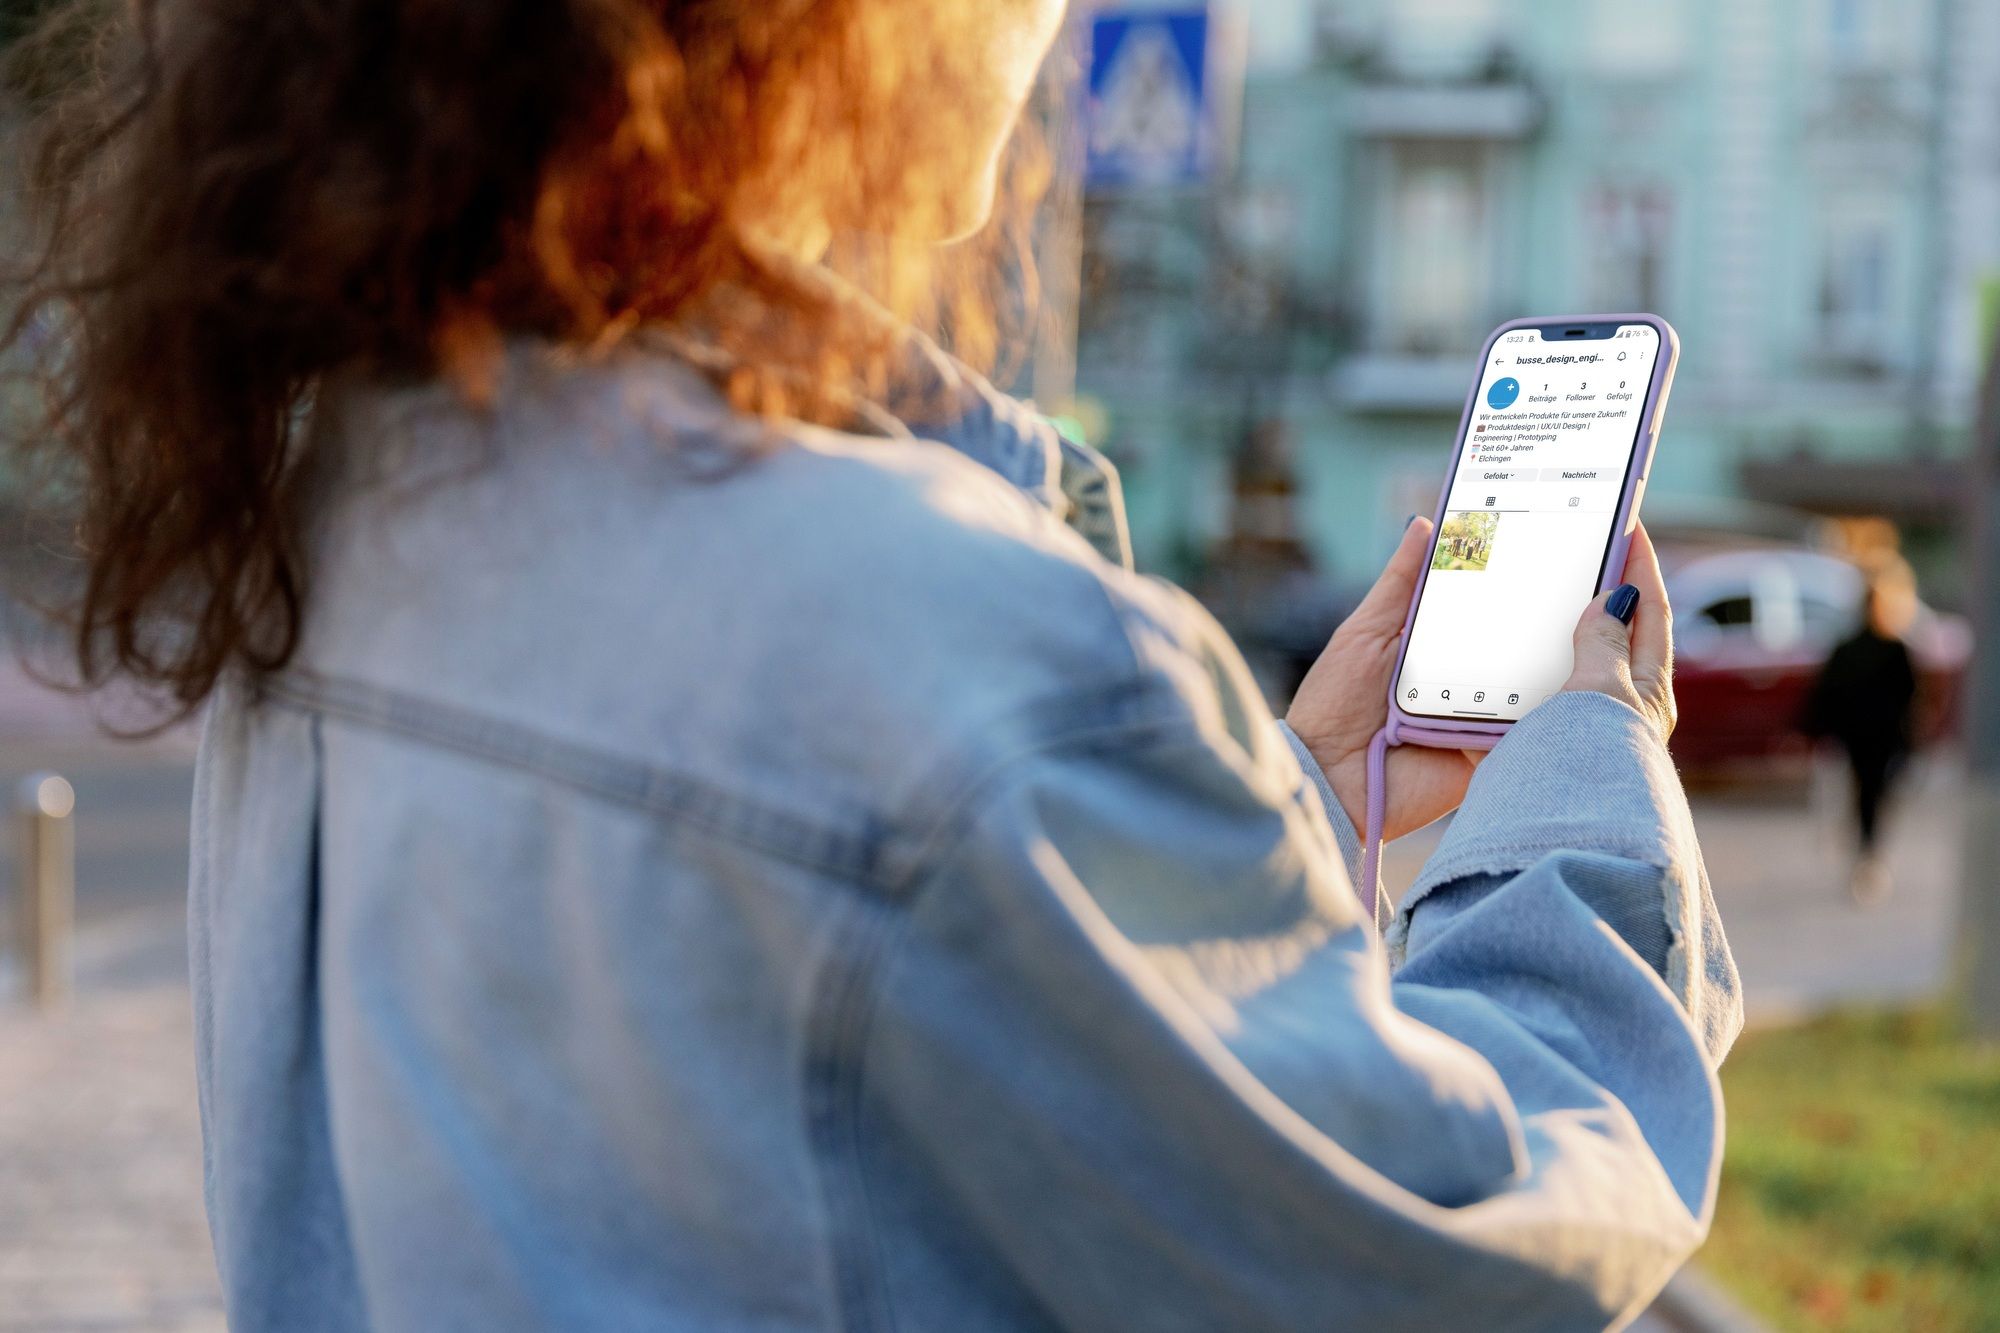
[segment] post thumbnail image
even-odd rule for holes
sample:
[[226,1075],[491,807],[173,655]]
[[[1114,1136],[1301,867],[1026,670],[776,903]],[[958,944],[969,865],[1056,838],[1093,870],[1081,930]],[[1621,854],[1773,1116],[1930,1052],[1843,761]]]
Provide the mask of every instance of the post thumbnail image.
[[1501,516],[1497,511],[1459,511],[1448,514],[1439,531],[1431,566],[1432,570],[1484,571],[1489,563]]

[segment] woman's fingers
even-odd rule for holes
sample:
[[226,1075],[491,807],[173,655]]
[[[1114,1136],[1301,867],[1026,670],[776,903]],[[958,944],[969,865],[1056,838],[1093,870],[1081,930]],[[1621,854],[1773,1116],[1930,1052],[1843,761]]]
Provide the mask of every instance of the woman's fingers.
[[1625,573],[1627,583],[1641,590],[1641,601],[1632,636],[1632,668],[1635,686],[1660,725],[1664,735],[1670,736],[1677,725],[1677,706],[1672,683],[1672,614],[1669,597],[1655,547],[1642,524],[1635,534]]
[[1402,631],[1410,600],[1430,548],[1433,525],[1428,518],[1418,517],[1408,525],[1397,548],[1370,591],[1341,628],[1379,638],[1392,637]]
[[1577,624],[1573,640],[1573,671],[1567,688],[1594,690],[1616,695],[1635,694],[1632,683],[1632,625],[1644,593],[1634,585],[1624,584],[1597,597],[1586,607]]
[[[1429,552],[1432,524],[1420,518],[1409,524],[1394,554],[1368,594],[1338,630],[1295,694],[1286,720],[1316,758],[1349,816],[1359,822],[1365,814],[1365,751],[1387,716],[1387,677],[1393,668],[1396,644],[1412,593]],[[1425,817],[1435,818],[1446,806]]]
[[1625,571],[1625,582],[1640,588],[1641,598],[1633,629],[1631,649],[1632,668],[1636,678],[1644,682],[1667,682],[1671,676],[1671,609],[1656,550],[1642,524],[1635,533]]
[[1420,519],[1410,524],[1386,568],[1357,609],[1344,621],[1295,694],[1287,720],[1329,768],[1348,752],[1359,753],[1386,717],[1387,674],[1392,670],[1395,639],[1401,629],[1408,602],[1428,550],[1430,523]]
[[1574,667],[1566,690],[1600,692],[1622,700],[1656,721],[1663,737],[1671,734],[1677,715],[1671,687],[1671,619],[1666,590],[1655,550],[1642,528],[1635,534],[1622,585],[1594,599],[1579,620],[1574,639]]

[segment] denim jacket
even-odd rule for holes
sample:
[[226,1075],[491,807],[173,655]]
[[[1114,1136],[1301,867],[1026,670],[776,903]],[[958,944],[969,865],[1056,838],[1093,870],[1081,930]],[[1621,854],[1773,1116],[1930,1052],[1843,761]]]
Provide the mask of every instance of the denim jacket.
[[328,387],[311,447],[310,613],[295,666],[259,683],[231,682],[211,707],[200,763],[190,917],[209,1213],[235,1330],[993,1330],[1600,1329],[1641,1308],[1705,1234],[1723,1125],[1714,1069],[1738,1027],[1737,984],[1670,759],[1641,718],[1607,696],[1559,695],[1497,747],[1384,939],[1360,915],[1354,831],[1310,760],[1272,718],[1228,639],[1188,596],[1132,574],[1111,470],[933,352],[924,365],[956,403],[941,425],[848,432],[744,421],[681,363],[642,348],[589,364],[523,345],[484,412],[431,385]]

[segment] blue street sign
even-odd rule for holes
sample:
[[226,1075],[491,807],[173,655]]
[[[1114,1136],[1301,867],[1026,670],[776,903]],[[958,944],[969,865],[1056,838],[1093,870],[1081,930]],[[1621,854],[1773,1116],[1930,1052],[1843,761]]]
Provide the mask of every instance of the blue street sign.
[[1088,85],[1086,183],[1092,189],[1134,186],[1184,186],[1205,182],[1214,163],[1216,135],[1209,63],[1211,22],[1205,5],[1183,8],[1099,12],[1092,18]]

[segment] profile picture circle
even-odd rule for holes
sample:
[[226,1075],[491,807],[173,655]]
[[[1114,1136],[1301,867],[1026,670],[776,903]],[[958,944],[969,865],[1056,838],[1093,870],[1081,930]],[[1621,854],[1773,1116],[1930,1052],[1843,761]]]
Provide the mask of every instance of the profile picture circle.
[[1491,408],[1502,411],[1512,406],[1518,398],[1520,391],[1520,384],[1517,378],[1507,377],[1493,383],[1486,398]]

